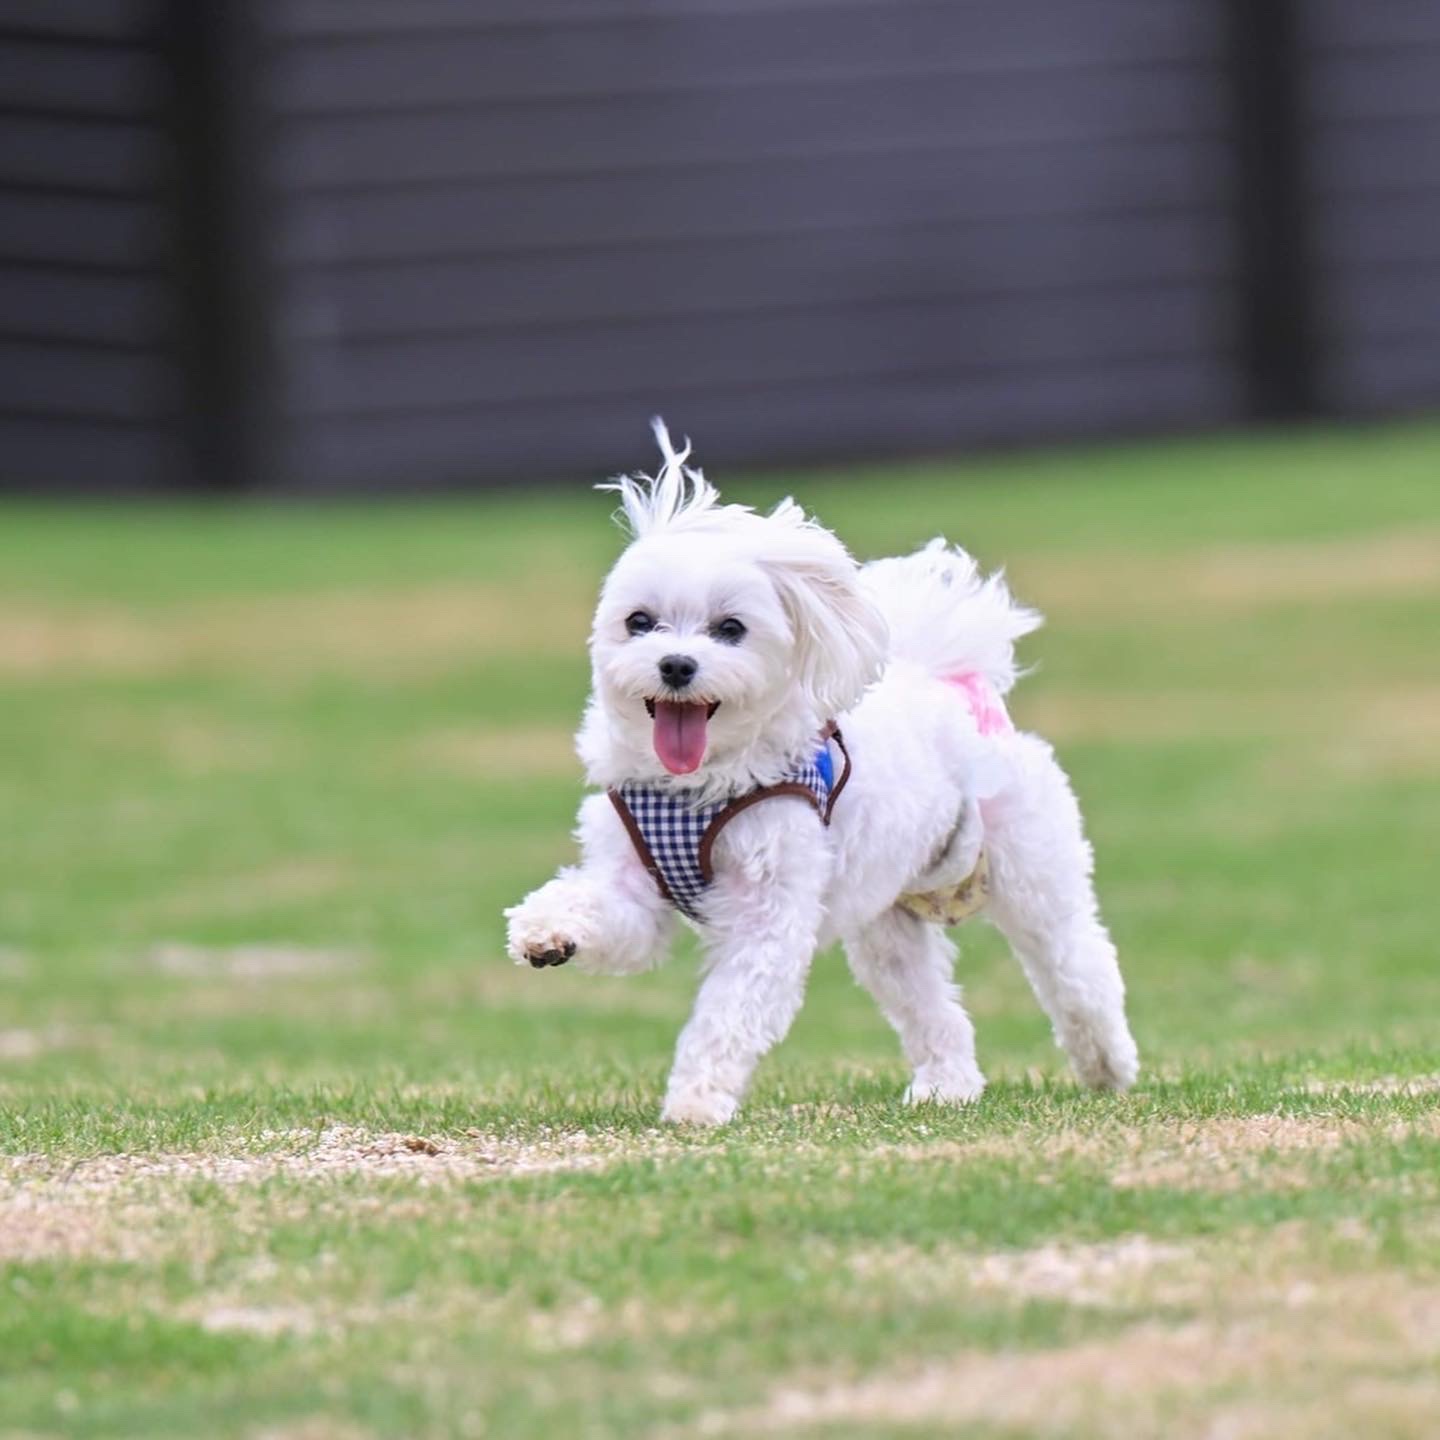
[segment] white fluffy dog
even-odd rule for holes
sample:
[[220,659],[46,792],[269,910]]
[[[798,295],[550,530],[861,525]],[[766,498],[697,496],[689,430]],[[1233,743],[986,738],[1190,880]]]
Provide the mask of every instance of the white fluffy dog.
[[1126,1088],[1138,1072],[1114,946],[1096,910],[1090,849],[1069,781],[1043,739],[1012,730],[1001,699],[1017,678],[1013,643],[1041,620],[1014,603],[999,575],[981,580],[972,558],[938,540],[915,554],[858,567],[840,541],[788,499],[767,516],[721,499],[655,422],[664,462],[658,474],[615,481],[633,539],[603,585],[590,642],[594,688],[576,745],[595,793],[581,804],[577,833],[583,858],[507,911],[511,957],[538,967],[566,962],[611,975],[639,972],[663,961],[681,914],[701,933],[705,970],[693,1013],[680,1037],[662,1114],[666,1121],[719,1124],[734,1116],[759,1059],[785,1035],[799,1009],[813,953],[841,939],[853,972],[897,1031],[913,1074],[907,1100],[964,1103],[982,1094],[973,1029],[952,979],[955,951],[941,924],[979,910],[1006,936],[1079,1079],[1093,1087]]

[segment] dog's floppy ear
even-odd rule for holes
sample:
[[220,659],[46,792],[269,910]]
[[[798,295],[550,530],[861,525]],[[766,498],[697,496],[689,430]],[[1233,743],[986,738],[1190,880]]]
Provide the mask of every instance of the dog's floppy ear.
[[861,589],[854,560],[834,535],[804,518],[798,508],[789,503],[769,519],[780,521],[779,533],[760,561],[770,576],[788,616],[795,636],[795,659],[800,685],[822,718],[829,718],[853,707],[882,670],[888,647],[888,630],[883,616]]

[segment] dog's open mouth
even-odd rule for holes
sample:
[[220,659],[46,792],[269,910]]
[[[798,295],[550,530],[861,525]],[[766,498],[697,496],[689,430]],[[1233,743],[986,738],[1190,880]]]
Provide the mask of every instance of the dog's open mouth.
[[670,773],[679,775],[693,773],[702,763],[705,751],[708,721],[719,708],[720,702],[681,702],[650,697],[645,700],[645,706],[654,723],[652,742],[657,756]]

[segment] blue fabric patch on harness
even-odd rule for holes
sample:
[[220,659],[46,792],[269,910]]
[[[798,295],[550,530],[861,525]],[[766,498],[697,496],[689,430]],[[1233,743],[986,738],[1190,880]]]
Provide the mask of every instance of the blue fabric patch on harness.
[[834,767],[828,744],[822,743],[816,753],[814,760],[814,766],[823,781],[827,795],[834,787]]

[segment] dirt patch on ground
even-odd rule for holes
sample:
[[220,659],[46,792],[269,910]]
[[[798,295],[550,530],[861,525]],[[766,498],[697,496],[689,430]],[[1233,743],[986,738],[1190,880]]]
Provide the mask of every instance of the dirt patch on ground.
[[0,1179],[0,1263],[32,1263],[56,1260],[103,1259],[134,1263],[152,1259],[174,1239],[165,1234],[167,1217],[146,1201],[137,1198],[98,1206],[90,1196],[69,1197],[46,1187],[9,1184]]
[[[137,1260],[181,1252],[202,1255],[210,1248],[205,1211],[194,1208],[193,1186],[210,1182],[242,1192],[276,1178],[321,1186],[331,1181],[408,1179],[437,1192],[459,1183],[565,1171],[597,1170],[642,1155],[657,1156],[677,1149],[673,1139],[656,1131],[638,1137],[565,1130],[529,1138],[475,1132],[461,1137],[366,1131],[358,1127],[332,1126],[323,1131],[264,1132],[252,1146],[229,1153],[194,1152],[142,1155],[104,1155],[71,1160],[45,1155],[0,1156],[0,1260],[99,1258]],[[392,1218],[402,1218],[407,1204],[403,1196],[327,1191],[306,1199],[302,1213],[309,1214],[330,1195],[345,1195],[346,1206],[381,1205]]]
[[276,1177],[313,1180],[359,1175],[371,1178],[403,1177],[433,1183],[601,1168],[641,1154],[656,1155],[674,1148],[668,1137],[655,1131],[639,1138],[576,1130],[526,1138],[475,1132],[462,1138],[371,1131],[337,1124],[322,1131],[262,1132],[254,1146],[231,1153],[181,1152],[146,1155],[102,1155],[67,1162],[50,1156],[0,1156],[0,1196],[6,1187],[41,1186],[71,1194],[119,1195],[130,1186],[207,1181],[224,1185],[245,1185]]

